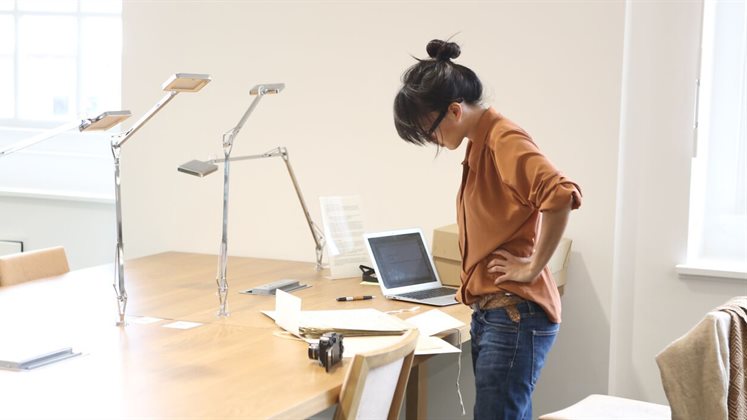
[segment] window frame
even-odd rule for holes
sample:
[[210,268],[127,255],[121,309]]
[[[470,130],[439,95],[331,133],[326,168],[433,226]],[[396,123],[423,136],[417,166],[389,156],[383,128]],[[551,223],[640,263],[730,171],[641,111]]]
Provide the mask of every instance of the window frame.
[[[10,144],[79,118],[84,118],[84,95],[87,91],[82,80],[85,71],[84,66],[86,41],[83,36],[86,19],[95,18],[113,18],[122,21],[122,11],[121,2],[108,10],[92,10],[85,7],[86,0],[75,0],[75,10],[59,11],[23,10],[19,1],[15,0],[9,3],[11,10],[0,10],[0,16],[12,16],[14,38],[12,54],[1,54],[13,60],[12,114],[10,118],[0,118],[0,138],[4,137],[4,142]],[[82,133],[72,130],[55,138],[9,156],[0,161],[0,196],[39,198],[106,203],[112,203],[114,194],[111,185],[111,155],[107,141],[112,133]],[[75,45],[75,97],[71,104],[70,116],[59,119],[30,119],[22,117],[20,107],[21,44],[23,40],[19,38],[21,28],[19,24],[22,18],[29,16],[73,17],[77,34]],[[47,168],[49,161],[57,162],[62,169],[52,169],[43,176],[39,176],[39,167]],[[118,110],[121,106],[121,75],[116,86],[117,97],[112,100]],[[119,56],[119,68],[121,68],[122,45],[120,36],[116,52]]]
[[[678,275],[689,276],[747,280],[747,261],[741,261],[738,256],[726,259],[723,250],[715,256],[703,251],[707,244],[707,226],[706,217],[714,216],[714,212],[707,212],[706,207],[709,196],[707,191],[709,179],[709,149],[715,140],[710,139],[711,131],[710,116],[712,112],[712,87],[710,81],[714,74],[713,68],[716,61],[713,48],[705,49],[705,45],[714,45],[717,36],[716,7],[716,0],[704,0],[702,4],[698,69],[698,79],[696,83],[695,113],[693,144],[693,154],[691,166],[689,215],[687,253],[686,262],[675,266]],[[747,39],[745,39],[741,58],[742,66],[741,73],[747,72]],[[747,2],[743,1],[745,25],[742,29],[743,35],[747,35]],[[742,128],[738,129],[738,134],[745,135]],[[745,171],[743,167],[737,165],[737,170]],[[747,213],[738,217],[747,218]],[[734,238],[741,239],[737,233]],[[747,144],[746,138],[741,141]],[[747,86],[741,86],[744,91]],[[742,96],[741,101],[746,100]],[[739,226],[738,221],[735,226]]]

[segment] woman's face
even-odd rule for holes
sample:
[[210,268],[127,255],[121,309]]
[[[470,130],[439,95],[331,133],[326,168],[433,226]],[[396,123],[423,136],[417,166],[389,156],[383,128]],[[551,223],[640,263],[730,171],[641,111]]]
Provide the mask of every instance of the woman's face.
[[459,104],[451,104],[444,115],[434,112],[429,115],[431,138],[434,142],[450,150],[455,150],[460,146],[465,136],[464,130],[459,123],[461,120],[461,109]]

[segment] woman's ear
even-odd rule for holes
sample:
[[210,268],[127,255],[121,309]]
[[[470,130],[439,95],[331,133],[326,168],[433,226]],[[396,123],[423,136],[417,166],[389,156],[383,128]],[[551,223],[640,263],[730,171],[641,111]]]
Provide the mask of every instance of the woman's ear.
[[462,104],[459,102],[453,102],[449,105],[448,109],[449,113],[453,114],[454,117],[457,122],[460,121],[461,117],[463,113]]

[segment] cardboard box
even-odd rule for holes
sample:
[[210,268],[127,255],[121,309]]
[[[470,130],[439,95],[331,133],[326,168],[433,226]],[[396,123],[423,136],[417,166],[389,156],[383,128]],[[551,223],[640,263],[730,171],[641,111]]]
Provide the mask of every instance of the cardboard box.
[[434,229],[432,245],[432,253],[437,271],[442,283],[451,286],[461,286],[460,276],[461,272],[461,255],[459,250],[458,229],[458,225],[454,224]]
[[[453,286],[459,286],[461,283],[460,279],[461,269],[461,257],[459,249],[458,234],[458,226],[455,224],[434,229],[432,252],[434,262],[440,278],[443,284]],[[570,238],[562,238],[556,250],[547,264],[554,277],[561,295],[564,293],[564,289],[567,279],[567,264],[572,242]]]

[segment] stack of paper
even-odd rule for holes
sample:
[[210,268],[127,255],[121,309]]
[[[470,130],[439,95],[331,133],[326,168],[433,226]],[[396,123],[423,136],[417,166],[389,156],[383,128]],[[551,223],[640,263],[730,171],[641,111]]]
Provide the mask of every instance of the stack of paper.
[[396,317],[371,308],[367,309],[315,311],[301,311],[301,299],[297,297],[279,290],[276,295],[276,311],[261,311],[271,318],[283,329],[309,342],[314,342],[325,332],[336,332],[342,334],[344,338],[344,357],[349,357],[357,353],[367,352],[390,345],[399,340],[399,336],[409,329],[418,328],[420,333],[415,355],[447,353],[459,353],[460,349],[433,335],[449,330],[463,327],[464,323],[439,310],[435,309],[412,317],[404,321]]

